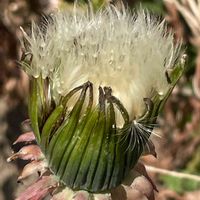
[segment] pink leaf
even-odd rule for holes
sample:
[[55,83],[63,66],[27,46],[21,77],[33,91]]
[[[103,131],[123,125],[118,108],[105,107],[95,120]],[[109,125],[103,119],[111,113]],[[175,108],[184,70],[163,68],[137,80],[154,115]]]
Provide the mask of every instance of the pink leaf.
[[25,160],[39,160],[43,158],[44,157],[40,149],[37,145],[27,145],[29,146],[25,146],[20,149],[20,151],[14,154],[7,159],[7,162],[9,162],[17,159],[18,158]]
[[35,136],[33,132],[31,131],[29,132],[27,132],[19,136],[17,139],[13,144],[14,145],[18,143],[25,142],[25,143],[29,143],[35,140]]
[[34,161],[26,165],[25,166],[22,171],[19,177],[18,176],[18,181],[22,181],[21,180],[26,178],[36,172],[39,172],[41,176],[43,173],[44,175],[44,173],[47,169],[47,163],[44,161]]
[[41,200],[46,196],[52,191],[56,188],[57,184],[58,184],[55,178],[56,177],[50,176],[43,176],[42,178],[37,181],[37,182],[30,186],[22,193],[20,195],[16,200]]
[[134,170],[138,172],[139,174],[144,176],[151,184],[154,190],[158,192],[158,190],[156,186],[151,179],[147,173],[145,166],[140,162],[138,162],[135,167]]

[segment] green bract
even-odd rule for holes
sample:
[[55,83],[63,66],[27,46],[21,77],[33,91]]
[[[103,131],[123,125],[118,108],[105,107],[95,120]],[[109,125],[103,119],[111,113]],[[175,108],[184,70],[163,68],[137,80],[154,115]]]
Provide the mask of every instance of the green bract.
[[38,144],[41,148],[51,171],[64,185],[74,190],[85,190],[95,193],[107,191],[121,184],[126,176],[136,164],[148,142],[158,115],[184,69],[181,63],[176,63],[180,51],[180,45],[173,45],[173,34],[168,33],[164,22],[158,23],[147,13],[141,10],[133,15],[124,8],[120,10],[111,6],[96,13],[74,11],[65,13],[58,12],[42,27],[36,26],[33,22],[31,36],[29,36],[24,32],[24,40],[23,44],[25,51],[21,63],[30,78],[29,113],[33,130]]
[[[144,102],[146,105],[146,111],[142,117],[136,121],[131,121],[124,105],[116,97],[112,95],[112,89],[109,87],[103,87],[99,86],[99,97],[98,104],[94,106],[93,99],[93,83],[87,82],[80,86],[72,90],[56,104],[51,97],[51,87],[47,78],[44,80],[40,77],[31,79],[31,88],[29,102],[29,112],[33,129],[37,139],[37,141],[41,148],[49,163],[50,170],[66,185],[75,190],[83,189],[92,192],[98,192],[111,189],[121,184],[128,172],[134,167],[143,151],[144,147],[147,143],[152,129],[145,130],[141,130],[140,126],[147,126],[154,123],[158,114],[162,108],[166,100],[183,71],[182,67],[178,64],[171,73],[170,77],[171,81],[171,86],[165,97],[156,94],[152,99],[145,98]],[[115,114],[118,109],[124,121],[124,125],[120,128],[116,126]],[[76,101],[73,102],[73,107],[67,103],[74,97],[72,96],[78,96]]]

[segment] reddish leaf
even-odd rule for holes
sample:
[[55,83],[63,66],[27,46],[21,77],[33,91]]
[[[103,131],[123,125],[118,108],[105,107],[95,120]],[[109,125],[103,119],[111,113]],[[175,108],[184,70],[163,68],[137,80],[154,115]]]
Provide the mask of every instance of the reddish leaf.
[[158,190],[156,186],[151,179],[147,173],[145,166],[140,162],[138,162],[134,169],[136,171],[141,175],[143,175],[151,184],[154,190],[158,192]]
[[22,193],[20,195],[16,200],[41,200],[46,196],[52,191],[54,190],[58,183],[57,182],[55,178],[56,177],[50,176],[43,176],[42,178],[37,181],[37,182],[30,186]]
[[25,160],[39,160],[44,157],[40,149],[37,145],[27,145],[29,146],[25,146],[20,149],[20,151],[14,154],[7,159],[8,162],[15,160],[18,158]]
[[22,181],[20,180],[24,179],[33,174],[36,172],[39,172],[41,176],[43,173],[44,175],[44,173],[47,169],[47,163],[44,161],[34,161],[26,165],[25,166],[22,171],[19,177],[18,176],[18,181]]
[[27,132],[19,136],[17,139],[13,144],[14,145],[18,143],[25,142],[25,143],[29,143],[35,140],[35,136],[33,132],[31,131],[29,132]]

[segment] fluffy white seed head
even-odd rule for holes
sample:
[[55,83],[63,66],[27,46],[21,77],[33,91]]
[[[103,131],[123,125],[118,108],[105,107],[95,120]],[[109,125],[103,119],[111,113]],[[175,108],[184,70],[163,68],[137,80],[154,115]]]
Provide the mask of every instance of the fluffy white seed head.
[[41,74],[43,78],[50,77],[55,99],[59,96],[65,95],[72,89],[88,81],[93,82],[96,96],[98,95],[98,86],[111,86],[114,95],[121,101],[129,113],[131,118],[137,118],[143,114],[145,107],[143,99],[147,97],[151,98],[154,92],[164,95],[170,86],[167,82],[165,74],[166,70],[172,68],[177,57],[179,47],[174,46],[173,41],[173,35],[166,32],[166,27],[164,22],[159,23],[147,13],[141,10],[133,15],[126,10],[121,12],[114,8],[110,7],[106,10],[93,14],[84,13],[79,11],[69,12],[59,12],[52,15],[52,19],[45,24],[42,28],[37,26],[33,23],[32,28],[32,32],[29,37],[24,33],[25,37],[29,44],[26,50],[32,53],[33,57],[31,65],[25,69],[30,76],[39,77]]

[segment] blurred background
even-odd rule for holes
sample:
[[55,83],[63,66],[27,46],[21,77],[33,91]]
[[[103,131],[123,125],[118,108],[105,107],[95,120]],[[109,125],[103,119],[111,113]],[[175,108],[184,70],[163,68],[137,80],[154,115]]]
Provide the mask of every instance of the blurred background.
[[[124,0],[124,4],[133,9],[141,6],[148,9],[160,20],[164,19],[167,21],[169,29],[175,31],[175,41],[178,42],[182,41],[184,45],[184,50],[187,55],[186,69],[185,73],[174,90],[165,107],[162,114],[158,120],[158,127],[155,131],[160,137],[152,137],[156,147],[157,159],[152,156],[145,157],[143,161],[146,165],[154,167],[146,167],[158,188],[160,192],[156,194],[156,199],[161,200],[200,200],[200,182],[197,176],[200,175],[200,0]],[[6,159],[11,155],[12,145],[18,135],[25,131],[21,123],[28,118],[27,110],[28,78],[20,69],[18,63],[21,53],[19,40],[22,36],[20,29],[20,25],[25,29],[29,28],[31,20],[40,21],[42,16],[47,15],[58,8],[65,9],[73,7],[73,0],[0,0],[0,200],[13,200],[17,193],[17,188],[23,184],[17,182],[17,177],[24,163],[18,161],[14,163],[7,163]],[[95,9],[97,9],[108,2],[108,0],[91,0]],[[80,0],[81,5],[87,4],[87,0]],[[109,3],[117,4],[118,2],[113,0]],[[198,175],[186,177],[185,174]],[[174,172],[180,172],[174,175]]]

